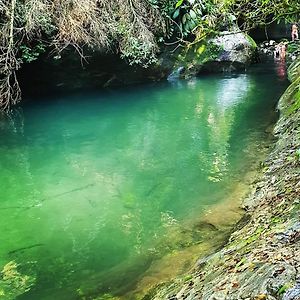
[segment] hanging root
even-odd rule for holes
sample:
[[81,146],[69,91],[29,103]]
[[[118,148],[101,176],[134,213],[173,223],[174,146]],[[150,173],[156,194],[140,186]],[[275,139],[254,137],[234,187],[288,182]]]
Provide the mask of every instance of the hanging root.
[[16,46],[14,38],[14,27],[16,7],[16,0],[12,0],[8,1],[0,0],[0,14],[4,19],[6,16],[6,23],[2,24],[1,28],[0,39],[0,110],[8,112],[13,104],[14,106],[20,99],[21,94],[18,82],[16,76],[16,71],[19,67],[19,63],[16,54]]

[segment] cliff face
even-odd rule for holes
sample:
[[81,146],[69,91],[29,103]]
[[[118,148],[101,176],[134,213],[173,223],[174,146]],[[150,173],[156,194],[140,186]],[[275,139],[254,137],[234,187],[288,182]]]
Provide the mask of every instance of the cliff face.
[[255,191],[246,199],[244,206],[247,212],[245,219],[247,224],[236,230],[231,236],[227,245],[221,250],[215,254],[199,261],[189,276],[189,280],[180,278],[168,283],[162,288],[155,290],[143,299],[190,299],[272,299],[295,300],[300,299],[300,108],[300,93],[299,89],[300,75],[300,60],[289,67],[289,77],[292,83],[279,101],[280,118],[274,130],[277,141],[262,168],[262,175],[260,179],[255,185]]

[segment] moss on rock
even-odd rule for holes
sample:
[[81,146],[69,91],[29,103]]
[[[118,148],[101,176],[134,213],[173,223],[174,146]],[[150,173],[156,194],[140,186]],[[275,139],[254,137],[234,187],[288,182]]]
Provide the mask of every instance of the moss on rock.
[[243,33],[237,32],[228,32],[226,31],[213,38],[206,39],[206,40],[190,44],[184,48],[179,50],[175,55],[175,60],[174,69],[177,70],[182,67],[181,77],[188,77],[197,75],[203,72],[231,72],[246,68],[250,63],[257,47],[253,39],[249,36]]

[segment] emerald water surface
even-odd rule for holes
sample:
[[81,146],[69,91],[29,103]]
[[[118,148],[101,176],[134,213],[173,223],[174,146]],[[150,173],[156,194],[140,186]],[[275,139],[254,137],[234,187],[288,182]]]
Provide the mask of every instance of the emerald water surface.
[[228,198],[234,187],[254,165],[259,151],[267,137],[267,128],[274,120],[274,107],[286,84],[276,73],[273,67],[267,70],[264,65],[246,74],[228,76],[222,75],[209,76],[198,79],[151,84],[103,92],[86,91],[65,95],[55,95],[46,99],[35,99],[27,104],[10,120],[2,120],[0,124],[0,268],[12,260],[19,264],[20,273],[36,277],[36,282],[32,288],[17,299],[44,300],[101,299],[100,295],[122,295],[133,289],[136,281],[149,267],[153,261],[175,249],[202,242],[205,237],[201,235],[193,235],[187,244],[184,235],[176,240],[170,238],[174,232],[182,233],[191,220],[200,218],[213,206]]

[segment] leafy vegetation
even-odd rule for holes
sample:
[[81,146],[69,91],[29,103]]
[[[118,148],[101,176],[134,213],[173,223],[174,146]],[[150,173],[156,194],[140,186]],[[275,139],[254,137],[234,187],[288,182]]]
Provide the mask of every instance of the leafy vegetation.
[[21,45],[19,49],[20,49],[21,56],[22,62],[30,63],[31,62],[37,60],[40,55],[41,54],[45,52],[46,48],[46,46],[42,43],[40,43],[35,46],[31,48],[31,47],[25,45]]

